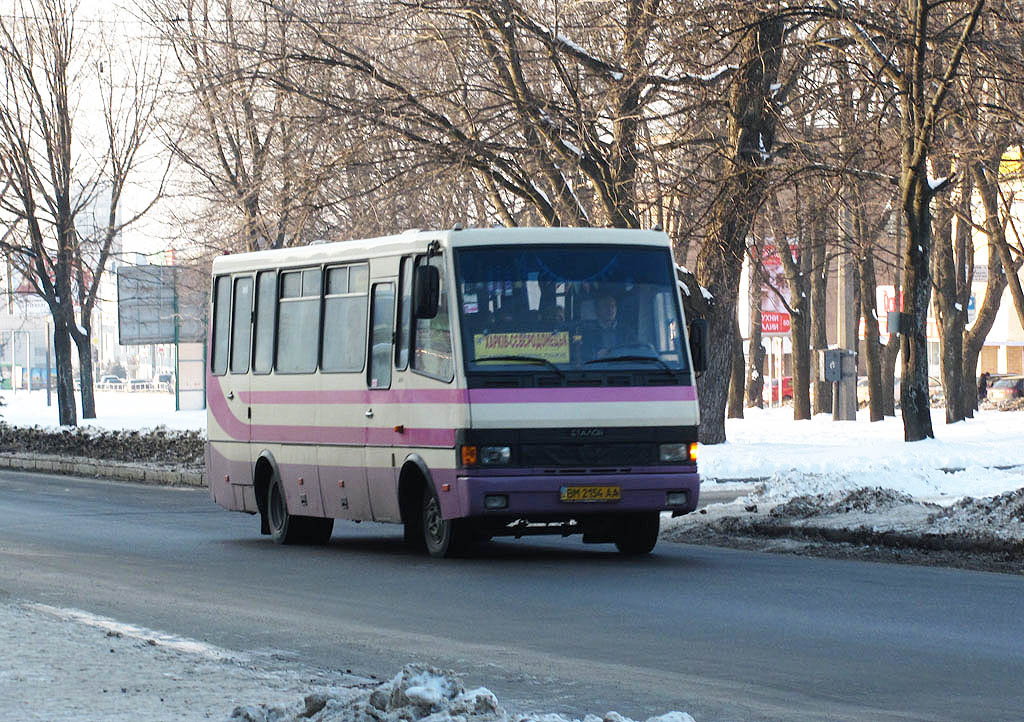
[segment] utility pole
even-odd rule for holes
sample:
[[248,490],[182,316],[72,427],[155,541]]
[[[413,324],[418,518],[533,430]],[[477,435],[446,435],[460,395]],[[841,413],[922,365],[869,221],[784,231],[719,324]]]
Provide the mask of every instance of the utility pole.
[[853,236],[849,209],[840,208],[841,237],[847,241],[847,248],[838,256],[838,282],[837,341],[840,351],[840,379],[835,385],[835,394],[833,408],[833,421],[856,420],[857,404],[856,392],[857,370],[857,327],[858,315],[855,300],[856,284],[855,273],[855,260],[850,248]]

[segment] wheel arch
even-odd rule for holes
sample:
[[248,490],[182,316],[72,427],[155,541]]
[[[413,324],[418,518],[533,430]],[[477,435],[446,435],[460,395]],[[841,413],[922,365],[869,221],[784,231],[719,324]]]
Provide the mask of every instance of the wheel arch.
[[436,494],[432,477],[425,461],[417,454],[410,454],[403,463],[399,477],[399,505],[402,524],[415,524],[420,518],[423,495],[427,489]]
[[262,450],[255,463],[253,475],[254,489],[257,505],[261,520],[261,534],[269,534],[270,530],[267,520],[267,495],[270,483],[275,476],[279,478],[279,468],[270,450]]

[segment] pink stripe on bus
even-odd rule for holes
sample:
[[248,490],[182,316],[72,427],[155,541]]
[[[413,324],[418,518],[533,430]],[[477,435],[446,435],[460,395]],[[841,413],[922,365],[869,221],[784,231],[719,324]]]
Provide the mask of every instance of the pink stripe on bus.
[[208,398],[209,408],[215,420],[228,437],[237,441],[250,441],[256,442],[269,443],[304,443],[308,444],[385,445],[453,448],[455,439],[455,430],[450,428],[405,428],[404,433],[399,433],[388,427],[353,427],[274,425],[252,425],[251,430],[248,423],[236,417],[230,409],[222,391],[219,378],[210,376],[208,380]]

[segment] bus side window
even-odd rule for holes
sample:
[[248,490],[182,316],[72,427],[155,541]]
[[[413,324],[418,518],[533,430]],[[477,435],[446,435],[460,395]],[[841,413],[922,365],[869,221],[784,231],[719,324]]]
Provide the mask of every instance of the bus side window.
[[230,305],[230,277],[222,276],[216,279],[214,284],[213,335],[213,347],[211,357],[211,370],[214,375],[222,375],[227,372],[228,362],[229,335],[230,321],[229,313]]
[[327,285],[324,303],[324,317],[321,368],[324,372],[361,371],[364,366],[364,358],[366,331],[368,266],[364,264],[328,268],[326,274]]
[[317,363],[320,305],[320,269],[306,269],[301,271],[282,272],[277,324],[276,345],[277,371],[287,373],[309,373],[315,370]]
[[253,292],[253,276],[236,277],[234,284],[234,303],[232,309],[231,352],[231,360],[230,367],[233,374],[246,374],[249,370]]
[[400,293],[398,317],[398,324],[395,353],[395,368],[402,371],[409,367],[409,347],[411,338],[412,316],[412,273],[413,265],[411,257],[401,258],[400,273]]
[[276,305],[276,271],[264,271],[257,274],[256,293],[256,315],[254,329],[255,336],[254,341],[253,369],[254,373],[263,374],[269,373],[273,367],[274,332]]
[[[444,270],[443,256],[435,255],[430,258],[429,263],[439,269],[441,278],[438,308],[437,314],[432,319],[416,318],[414,324],[412,364],[413,369],[427,375],[446,381],[451,381],[454,376],[454,369],[448,303],[447,285]],[[425,257],[417,257],[417,265],[427,262]]]

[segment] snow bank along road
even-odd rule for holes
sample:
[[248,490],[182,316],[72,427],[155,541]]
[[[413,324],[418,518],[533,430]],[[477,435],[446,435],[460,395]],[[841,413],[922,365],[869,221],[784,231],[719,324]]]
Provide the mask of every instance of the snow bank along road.
[[[1023,702],[1024,577],[950,570],[823,560],[666,543],[649,559],[625,560],[612,551],[564,540],[495,543],[479,557],[441,563],[405,552],[397,526],[341,524],[326,548],[284,548],[259,537],[255,519],[213,508],[204,491],[110,483],[0,471],[0,590],[8,609],[39,621],[40,607],[78,611],[199,641],[247,661],[211,663],[206,657],[160,673],[164,646],[133,637],[107,638],[108,630],[81,627],[82,622],[49,615],[58,626],[31,638],[32,622],[3,624],[0,683],[38,692],[29,701],[58,696],[53,680],[69,686],[68,703],[87,694],[171,700],[166,719],[226,718],[240,702],[259,712],[258,702],[283,703],[305,683],[306,691],[344,676],[344,670],[388,680],[409,661],[457,671],[469,687],[486,686],[511,710],[561,713],[575,718],[611,709],[640,720],[678,709],[698,720],[1019,720]],[[95,656],[62,651],[55,642],[80,632],[110,643],[108,657],[140,653],[128,666],[152,670],[151,682],[114,683],[115,672],[71,685],[99,663]],[[250,693],[275,667],[293,669],[295,684]],[[239,665],[255,667],[256,677],[246,682],[235,675]],[[156,682],[177,679],[186,690],[177,694]],[[33,653],[45,658],[30,675],[28,659]],[[76,711],[71,719],[105,719]],[[52,713],[15,719],[62,718]],[[207,700],[189,707],[181,697]]]

